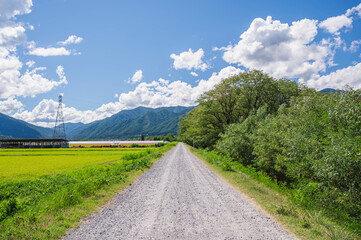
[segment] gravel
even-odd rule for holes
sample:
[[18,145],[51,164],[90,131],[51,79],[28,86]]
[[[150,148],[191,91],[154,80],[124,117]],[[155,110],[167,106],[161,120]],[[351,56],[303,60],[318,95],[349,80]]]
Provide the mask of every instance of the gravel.
[[81,226],[77,229],[70,230],[63,239],[193,239],[297,239],[266,215],[255,205],[203,164],[200,160],[190,153],[184,144],[180,143],[128,187],[116,195],[112,203],[86,218],[82,222]]

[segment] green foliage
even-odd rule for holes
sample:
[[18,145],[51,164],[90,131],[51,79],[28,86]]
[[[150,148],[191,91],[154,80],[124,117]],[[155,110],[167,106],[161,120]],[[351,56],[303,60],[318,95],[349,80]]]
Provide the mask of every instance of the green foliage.
[[1,221],[8,217],[13,215],[17,210],[19,208],[17,200],[14,198],[10,198],[5,200],[4,200],[0,202],[0,221]]
[[255,114],[260,107],[267,106],[267,113],[275,113],[281,104],[288,104],[291,98],[300,94],[301,90],[295,82],[285,79],[277,80],[260,71],[255,70],[247,72],[244,72],[236,76],[225,79],[212,90],[204,93],[198,101],[200,106],[188,113],[186,118],[183,118],[179,124],[180,127],[179,136],[181,140],[189,144],[194,140],[197,147],[208,148],[213,149],[221,134],[224,133],[229,125],[234,123],[238,123],[249,116]]
[[177,138],[171,133],[167,134],[164,138],[164,141],[172,142],[177,140]]
[[320,93],[285,79],[276,80],[259,71],[252,71],[224,80],[212,90],[204,94],[199,101],[199,106],[191,111],[180,123],[179,138],[191,145],[194,138],[196,147],[215,149],[224,156],[223,160],[217,155],[207,154],[207,158],[226,170],[234,170],[241,169],[253,176],[255,172],[275,180],[278,185],[285,186],[292,191],[294,201],[301,205],[311,208],[323,207],[337,220],[348,222],[348,227],[360,230],[361,200],[361,91],[348,88],[343,91]]
[[221,134],[221,138],[216,145],[216,149],[221,153],[229,157],[246,165],[251,165],[254,159],[253,150],[253,144],[252,133],[256,130],[259,123],[261,121],[265,118],[267,109],[267,104],[258,110],[256,115],[252,115],[247,118],[243,121],[239,123],[235,123],[228,126],[224,134]]
[[165,145],[165,143],[161,142],[157,143],[153,146],[157,147],[161,147]]

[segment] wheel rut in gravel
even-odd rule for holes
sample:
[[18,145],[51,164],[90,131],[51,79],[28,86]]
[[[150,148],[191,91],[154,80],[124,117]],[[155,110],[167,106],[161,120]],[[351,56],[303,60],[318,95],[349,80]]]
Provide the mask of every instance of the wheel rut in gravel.
[[69,232],[63,239],[193,239],[296,239],[268,216],[261,212],[259,208],[208,168],[181,143],[179,144],[154,164],[152,168],[143,174],[128,187],[115,196],[111,205],[103,208],[99,211],[84,219],[80,227]]

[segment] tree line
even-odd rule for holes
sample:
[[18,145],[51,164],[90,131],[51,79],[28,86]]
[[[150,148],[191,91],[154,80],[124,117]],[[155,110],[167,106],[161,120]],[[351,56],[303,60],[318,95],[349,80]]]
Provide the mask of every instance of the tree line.
[[222,154],[231,160],[253,168],[267,174],[281,184],[294,191],[294,197],[299,199],[302,204],[326,207],[342,217],[359,223],[361,214],[361,91],[352,89],[348,87],[344,90],[326,93],[322,93],[287,79],[275,79],[258,70],[252,70],[223,80],[214,89],[203,94],[198,101],[198,106],[187,114],[180,122],[179,139],[187,143]]

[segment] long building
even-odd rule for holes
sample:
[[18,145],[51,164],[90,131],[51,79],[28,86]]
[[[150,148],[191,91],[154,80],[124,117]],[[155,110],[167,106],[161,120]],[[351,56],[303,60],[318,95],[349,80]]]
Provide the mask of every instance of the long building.
[[0,139],[0,148],[65,148],[69,147],[69,141],[65,139]]

